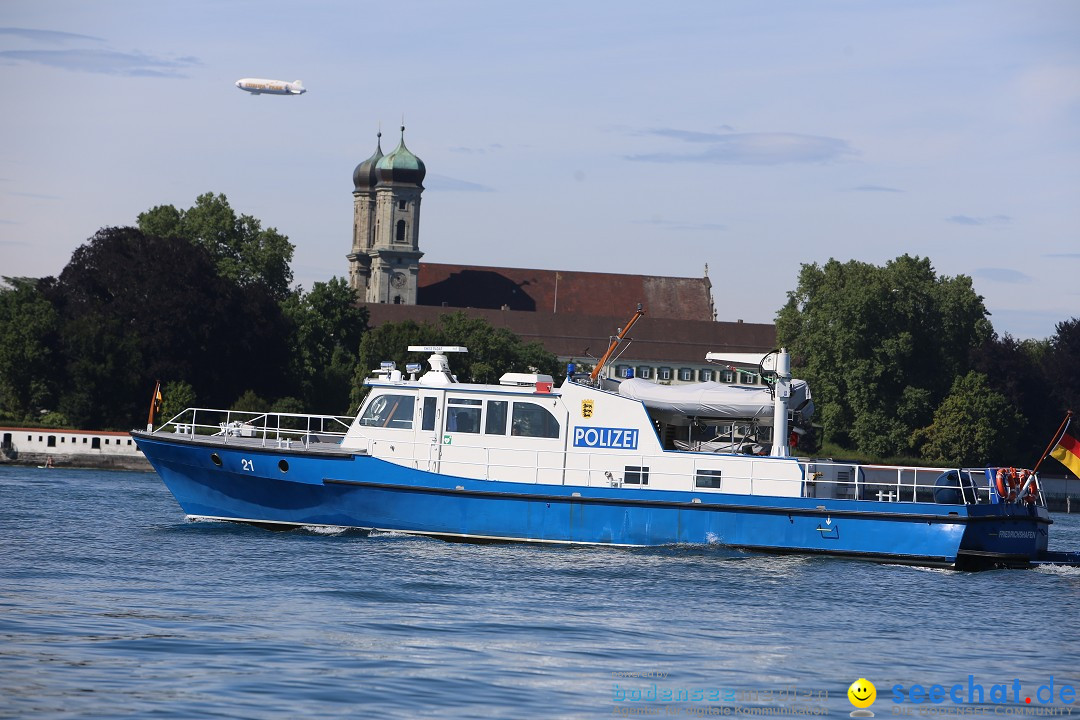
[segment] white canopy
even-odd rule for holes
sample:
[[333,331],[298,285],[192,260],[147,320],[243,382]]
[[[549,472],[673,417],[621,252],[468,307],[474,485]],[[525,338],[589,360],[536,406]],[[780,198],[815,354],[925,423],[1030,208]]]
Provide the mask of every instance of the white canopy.
[[[622,381],[619,386],[619,395],[639,400],[648,408],[692,417],[715,418],[755,418],[772,419],[774,403],[768,388],[761,386],[748,386],[709,382],[670,386],[657,384],[648,380],[635,378]],[[809,387],[804,380],[792,379],[790,407],[799,410],[804,419],[809,419],[813,413],[813,402],[807,402],[810,397]]]

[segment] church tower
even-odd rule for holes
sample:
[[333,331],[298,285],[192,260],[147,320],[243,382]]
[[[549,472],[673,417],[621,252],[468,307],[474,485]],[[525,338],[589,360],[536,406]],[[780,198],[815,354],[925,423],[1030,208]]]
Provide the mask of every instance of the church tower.
[[347,256],[349,263],[349,284],[362,297],[366,299],[371,276],[371,258],[368,254],[374,243],[376,167],[377,162],[384,156],[381,147],[381,131],[377,136],[377,147],[374,153],[356,167],[353,174],[354,188],[354,217],[352,249]]
[[423,254],[418,248],[420,203],[426,169],[422,161],[407,149],[404,142],[404,125],[398,147],[386,156],[381,153],[381,139],[374,154],[354,170],[354,217],[353,250],[348,256],[350,285],[364,295],[365,302],[416,305],[419,261]]

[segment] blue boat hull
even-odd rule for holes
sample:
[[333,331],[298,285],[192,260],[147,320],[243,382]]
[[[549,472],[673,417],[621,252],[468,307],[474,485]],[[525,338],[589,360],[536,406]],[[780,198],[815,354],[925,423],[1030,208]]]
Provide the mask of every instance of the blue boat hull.
[[951,505],[758,496],[642,489],[563,486],[472,479],[441,475],[404,467],[362,454],[324,453],[233,446],[133,433],[139,446],[187,515],[262,524],[338,526],[395,531],[462,539],[641,546],[673,544],[717,544],[760,551],[858,556],[879,560],[949,566],[1025,565],[1046,551],[1049,518],[1044,507],[999,504]]

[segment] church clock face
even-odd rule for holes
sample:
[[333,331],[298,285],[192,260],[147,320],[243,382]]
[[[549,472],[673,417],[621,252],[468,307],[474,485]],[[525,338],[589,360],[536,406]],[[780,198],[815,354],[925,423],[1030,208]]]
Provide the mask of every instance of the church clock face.
[[393,287],[397,288],[401,288],[405,286],[407,279],[403,273],[399,272],[394,272],[392,276],[390,281]]

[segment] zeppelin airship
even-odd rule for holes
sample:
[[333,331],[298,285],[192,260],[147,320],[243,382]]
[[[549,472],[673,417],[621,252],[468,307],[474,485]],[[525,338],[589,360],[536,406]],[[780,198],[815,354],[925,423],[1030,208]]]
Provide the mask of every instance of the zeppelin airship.
[[240,89],[256,95],[261,94],[298,95],[307,92],[300,80],[292,82],[255,78],[246,78],[236,81],[235,85]]

